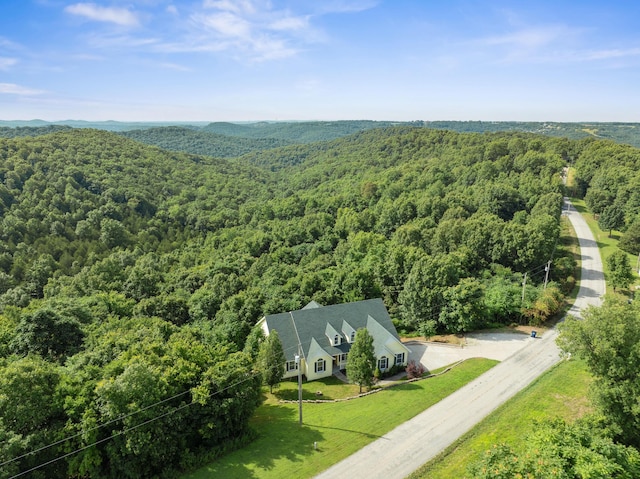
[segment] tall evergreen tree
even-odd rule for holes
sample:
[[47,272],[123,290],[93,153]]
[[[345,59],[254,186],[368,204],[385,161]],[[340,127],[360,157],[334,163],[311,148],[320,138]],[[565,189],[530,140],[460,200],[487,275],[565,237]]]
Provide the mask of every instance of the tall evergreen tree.
[[353,382],[359,385],[361,393],[363,386],[371,387],[373,383],[374,372],[376,365],[376,361],[373,343],[373,338],[366,328],[357,330],[354,343],[347,357],[347,364],[346,368],[348,378]]
[[281,342],[278,335],[277,331],[273,330],[265,340],[261,343],[257,361],[259,370],[262,375],[264,384],[270,386],[270,392],[273,392],[273,387],[279,385],[284,375],[284,365],[286,360]]

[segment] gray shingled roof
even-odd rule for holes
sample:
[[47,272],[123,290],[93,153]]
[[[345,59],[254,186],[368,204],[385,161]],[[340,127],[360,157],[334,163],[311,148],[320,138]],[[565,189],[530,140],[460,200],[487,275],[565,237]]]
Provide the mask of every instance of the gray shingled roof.
[[276,329],[282,342],[285,355],[288,361],[292,361],[297,353],[299,336],[304,357],[307,357],[311,341],[314,337],[319,345],[332,355],[347,352],[350,346],[343,334],[343,343],[338,346],[332,346],[325,333],[328,324],[339,333],[342,334],[344,321],[355,330],[366,327],[369,315],[392,335],[399,340],[397,333],[389,315],[381,299],[380,298],[355,302],[326,306],[314,304],[309,308],[290,312],[267,315],[265,319],[269,331]]

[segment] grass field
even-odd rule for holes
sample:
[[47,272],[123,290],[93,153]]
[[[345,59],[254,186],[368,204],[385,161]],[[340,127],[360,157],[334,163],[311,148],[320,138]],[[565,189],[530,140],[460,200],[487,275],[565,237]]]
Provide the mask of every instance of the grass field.
[[[614,230],[609,238],[609,231],[602,231],[599,227],[597,222],[592,213],[589,212],[584,201],[585,200],[571,199],[572,203],[576,209],[584,218],[593,234],[599,248],[605,270],[605,276],[607,272],[606,260],[617,248],[617,244],[621,233]],[[636,259],[634,256],[634,262]]]
[[507,443],[517,450],[519,444],[535,421],[543,421],[557,417],[569,420],[580,417],[590,410],[587,393],[592,378],[581,361],[572,360],[562,362],[546,373],[498,409],[436,458],[411,475],[410,479],[445,479],[465,477],[468,465],[479,459],[482,453],[497,443]]
[[[335,403],[303,403],[303,426],[298,425],[298,405],[294,403],[280,403],[275,395],[267,395],[267,400],[258,410],[251,423],[258,435],[257,439],[246,447],[228,454],[211,464],[182,478],[187,479],[223,478],[228,479],[295,477],[299,479],[311,477],[343,459],[439,401],[494,366],[496,361],[484,359],[473,359],[464,362],[445,374],[417,382],[407,383],[364,397]],[[316,390],[321,390],[324,398],[345,396],[338,385],[331,381],[327,383],[316,381],[304,384],[306,397],[315,397]],[[289,396],[297,384],[289,382],[282,385],[279,395]]]

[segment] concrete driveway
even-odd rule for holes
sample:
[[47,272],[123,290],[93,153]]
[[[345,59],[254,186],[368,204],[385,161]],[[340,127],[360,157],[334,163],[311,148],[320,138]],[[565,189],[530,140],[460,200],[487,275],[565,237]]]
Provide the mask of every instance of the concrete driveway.
[[491,331],[489,332],[480,332],[466,335],[463,346],[443,343],[416,341],[412,341],[404,343],[411,351],[409,358],[421,363],[430,371],[443,367],[464,359],[479,357],[503,361],[537,338],[532,338],[530,334],[522,332],[515,332]]

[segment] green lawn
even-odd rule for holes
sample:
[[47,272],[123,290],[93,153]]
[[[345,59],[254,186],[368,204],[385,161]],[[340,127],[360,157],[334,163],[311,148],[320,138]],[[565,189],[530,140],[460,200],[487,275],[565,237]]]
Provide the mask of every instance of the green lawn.
[[586,221],[595,238],[601,254],[606,274],[606,258],[614,252],[617,248],[617,244],[621,233],[614,230],[609,238],[609,231],[602,231],[599,227],[597,222],[592,213],[588,211],[587,207],[584,200],[576,199],[572,198],[571,201],[578,212],[580,212],[583,217]]
[[468,464],[475,462],[482,454],[494,444],[504,442],[517,449],[519,444],[535,421],[543,421],[557,417],[569,420],[580,417],[590,410],[587,391],[592,378],[583,363],[577,360],[563,361],[539,378],[475,427],[435,459],[412,474],[410,479],[444,479],[465,477]]
[[[610,255],[618,249],[617,244],[622,233],[614,230],[609,238],[609,231],[602,231],[599,227],[597,221],[592,213],[588,211],[585,201],[572,198],[571,202],[582,215],[585,219],[596,240],[602,258],[605,280],[608,274],[607,259]],[[629,259],[629,263],[637,274],[638,257],[634,255],[627,253]],[[637,278],[635,284],[639,283]]]
[[[228,454],[211,464],[191,474],[184,476],[185,479],[226,478],[280,478],[287,477],[304,478],[311,477],[357,451],[366,445],[434,404],[493,367],[498,362],[485,359],[475,359],[466,361],[443,375],[411,383],[406,383],[362,398],[332,403],[303,403],[303,426],[298,425],[298,404],[280,403],[275,396],[269,395],[267,401],[258,410],[251,423],[258,435],[257,439],[246,447]],[[307,396],[315,396],[316,390],[321,390],[324,397],[342,397],[337,384],[314,381],[304,385]],[[292,388],[297,386],[293,383],[285,383],[279,393],[288,397]]]

